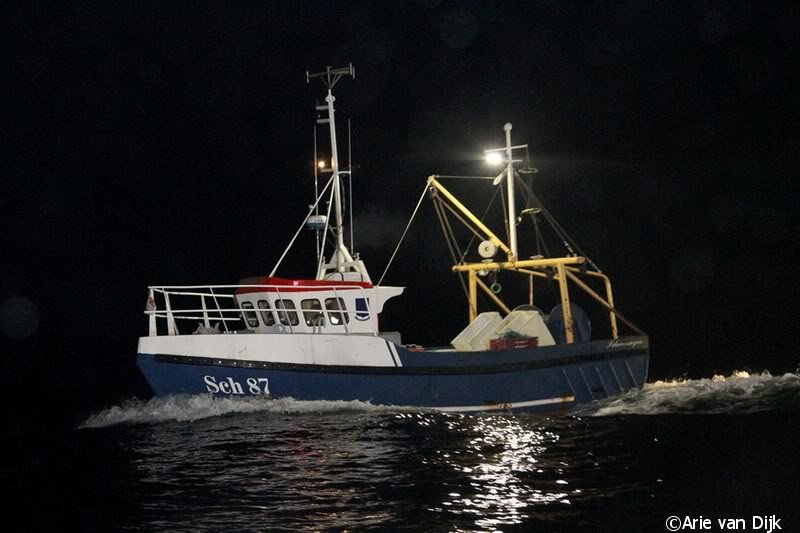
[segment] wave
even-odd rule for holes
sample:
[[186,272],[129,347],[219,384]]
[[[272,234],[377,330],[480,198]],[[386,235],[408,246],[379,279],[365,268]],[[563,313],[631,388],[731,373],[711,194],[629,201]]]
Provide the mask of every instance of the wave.
[[[643,389],[605,400],[599,401],[578,409],[572,414],[594,416],[680,414],[743,414],[787,408],[800,409],[800,373],[790,373],[774,376],[767,372],[756,374],[738,371],[727,376],[717,375],[710,378],[661,381],[646,384]],[[110,407],[90,416],[79,425],[80,429],[105,427],[127,424],[148,424],[166,422],[188,422],[225,415],[247,413],[314,414],[356,412],[383,413],[399,413],[420,412],[420,408],[378,405],[360,401],[301,401],[290,398],[269,399],[256,397],[242,398],[214,397],[210,395],[176,395],[145,400],[133,399],[125,401],[122,405]]]
[[752,374],[742,371],[736,371],[728,376],[716,375],[710,378],[698,379],[680,379],[648,383],[640,390],[593,404],[589,409],[592,416],[677,414],[743,414],[787,408],[800,408],[800,373],[790,373],[774,376],[767,372]]
[[241,398],[214,397],[210,395],[174,395],[176,396],[156,397],[146,401],[137,399],[126,400],[122,405],[110,407],[90,416],[79,425],[79,429],[100,428],[124,424],[144,424],[166,422],[189,422],[223,415],[261,412],[285,414],[305,414],[363,412],[381,412],[390,413],[407,412],[411,409],[394,406],[374,405],[368,402],[358,401],[300,401],[289,398],[271,399],[251,397]]

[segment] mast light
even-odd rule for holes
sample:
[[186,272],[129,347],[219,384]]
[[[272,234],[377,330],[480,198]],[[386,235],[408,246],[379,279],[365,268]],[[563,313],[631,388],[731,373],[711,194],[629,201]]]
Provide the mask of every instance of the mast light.
[[499,152],[492,151],[485,154],[485,159],[488,164],[493,166],[497,166],[503,163],[503,157]]

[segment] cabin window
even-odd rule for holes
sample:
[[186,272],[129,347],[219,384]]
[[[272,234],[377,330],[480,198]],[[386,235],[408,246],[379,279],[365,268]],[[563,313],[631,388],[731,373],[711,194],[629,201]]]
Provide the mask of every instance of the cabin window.
[[308,326],[324,326],[325,324],[324,316],[322,310],[322,305],[318,299],[305,299],[301,301],[301,307],[303,311],[304,320]]
[[349,315],[345,312],[331,312],[334,311],[346,311],[346,307],[343,298],[329,298],[325,300],[325,306],[328,311],[329,318],[332,325],[342,325],[343,323],[349,323]]
[[243,313],[248,326],[252,328],[260,326],[255,312],[246,310],[254,308],[252,302],[246,301],[241,303],[241,307],[245,310]]
[[275,306],[278,311],[278,316],[281,324],[295,326],[299,324],[299,321],[297,312],[293,311],[296,307],[294,301],[286,299],[279,299],[275,301]]
[[262,320],[265,326],[273,326],[275,323],[275,319],[273,314],[272,314],[269,302],[266,300],[258,300],[257,304],[259,309],[265,310],[260,312]]
[[356,298],[355,301],[356,314],[355,315],[356,319],[360,321],[366,321],[369,317],[369,305],[368,299],[364,298]]

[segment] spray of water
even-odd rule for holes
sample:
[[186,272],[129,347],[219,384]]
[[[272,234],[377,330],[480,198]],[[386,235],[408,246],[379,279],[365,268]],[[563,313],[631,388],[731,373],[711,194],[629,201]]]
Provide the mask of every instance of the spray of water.
[[698,379],[681,379],[648,383],[641,391],[636,391],[595,404],[589,408],[592,415],[597,416],[622,415],[691,414],[742,414],[786,408],[800,409],[800,374],[792,373],[774,376],[767,372],[756,374],[741,371],[737,371],[727,376],[717,375],[710,378]]
[[78,427],[82,428],[99,428],[122,424],[160,423],[170,421],[189,422],[222,415],[260,412],[286,414],[311,414],[357,412],[408,412],[410,408],[376,405],[360,401],[298,401],[291,398],[269,399],[255,397],[240,399],[222,397],[216,398],[210,395],[175,395],[177,396],[158,397],[145,401],[134,399],[128,400],[120,406],[113,406],[89,417]]
[[[756,374],[738,371],[726,376],[718,375],[702,379],[680,379],[650,383],[642,389],[580,408],[576,414],[596,416],[679,414],[742,414],[786,408],[800,410],[800,373],[790,373],[774,376],[767,372]],[[379,413],[398,413],[419,412],[418,408],[376,405],[360,401],[298,401],[291,398],[270,399],[258,398],[236,399],[206,395],[183,395],[154,398],[146,401],[136,399],[128,400],[121,405],[111,407],[91,416],[81,424],[79,428],[98,428],[124,424],[144,424],[174,421],[189,422],[217,416],[246,413],[315,414],[356,412]]]

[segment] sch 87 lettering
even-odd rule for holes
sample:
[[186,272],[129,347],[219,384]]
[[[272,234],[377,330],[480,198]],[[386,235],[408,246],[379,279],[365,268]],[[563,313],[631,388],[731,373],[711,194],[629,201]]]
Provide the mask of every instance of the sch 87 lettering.
[[246,378],[244,384],[237,380],[231,377],[216,378],[215,376],[205,375],[204,382],[209,393],[216,394],[241,395],[269,395],[269,382],[267,378]]

